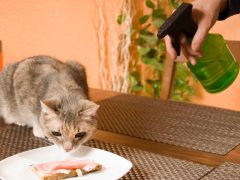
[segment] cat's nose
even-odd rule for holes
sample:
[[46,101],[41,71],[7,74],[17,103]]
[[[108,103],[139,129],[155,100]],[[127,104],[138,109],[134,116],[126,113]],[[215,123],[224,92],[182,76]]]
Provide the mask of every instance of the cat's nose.
[[64,147],[63,147],[66,152],[68,152],[72,150],[73,148],[73,146],[71,142],[65,142],[64,145]]

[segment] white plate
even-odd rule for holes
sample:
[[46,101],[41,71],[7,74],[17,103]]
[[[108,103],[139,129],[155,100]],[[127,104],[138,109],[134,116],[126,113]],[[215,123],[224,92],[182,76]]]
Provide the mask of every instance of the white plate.
[[132,163],[124,158],[115,154],[102,150],[85,146],[83,146],[77,151],[71,154],[67,154],[60,150],[55,146],[48,146],[23,152],[7,158],[1,161],[0,162],[0,179],[5,180],[39,180],[40,178],[31,170],[29,166],[33,164],[40,163],[52,161],[63,160],[67,158],[72,158],[93,160],[98,163],[99,163],[103,166],[102,170],[82,176],[83,177],[72,178],[70,179],[86,180],[84,179],[93,180],[100,180],[98,179],[107,180],[114,180],[118,179],[127,173],[132,167]]

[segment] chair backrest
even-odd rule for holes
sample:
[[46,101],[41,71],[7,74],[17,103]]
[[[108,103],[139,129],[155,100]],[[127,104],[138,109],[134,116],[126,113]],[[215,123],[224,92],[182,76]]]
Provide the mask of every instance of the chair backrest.
[[240,64],[240,41],[236,41],[228,40],[226,42],[229,48],[236,59]]
[[[168,57],[167,58],[163,75],[162,89],[160,97],[161,99],[165,99],[166,100],[171,98],[171,93],[173,89],[173,85],[174,77],[175,72],[176,62],[172,60]],[[229,48],[236,59],[240,64],[240,41],[233,41],[227,40],[226,42]]]

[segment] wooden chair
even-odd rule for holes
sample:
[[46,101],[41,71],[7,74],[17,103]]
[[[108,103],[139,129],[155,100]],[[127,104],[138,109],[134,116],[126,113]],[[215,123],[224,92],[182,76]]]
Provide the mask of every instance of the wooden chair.
[[[165,99],[166,100],[171,98],[171,94],[173,87],[174,76],[176,64],[176,62],[171,60],[168,56],[166,62],[163,76],[162,89],[160,97],[161,99]],[[239,63],[240,65],[240,41],[233,41],[227,40],[226,42],[229,48],[233,54],[236,59]]]
[[168,55],[167,58],[167,59],[165,63],[165,68],[163,74],[162,88],[160,98],[164,100],[170,99],[171,97],[171,93],[173,88],[174,74],[175,74],[176,62],[170,59]]
[[240,65],[240,41],[235,41],[227,40],[226,42],[229,48],[233,54],[235,58],[239,63]]

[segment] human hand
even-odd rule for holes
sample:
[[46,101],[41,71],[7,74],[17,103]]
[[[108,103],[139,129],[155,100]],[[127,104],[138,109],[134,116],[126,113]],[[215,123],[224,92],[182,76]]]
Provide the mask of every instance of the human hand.
[[[185,35],[183,33],[180,37],[180,43],[182,52],[187,59],[189,60],[192,65],[196,65],[196,57],[201,57],[204,55],[201,51],[201,47],[209,31],[213,25],[214,25],[218,18],[220,12],[224,10],[225,10],[228,0],[196,0],[192,2],[193,7],[192,12],[193,19],[197,25],[198,27],[197,31],[194,36],[191,45],[188,41]],[[171,39],[168,35],[163,39],[165,39],[166,47],[167,51],[172,59],[174,60],[178,57],[176,51],[173,46],[171,40]]]

